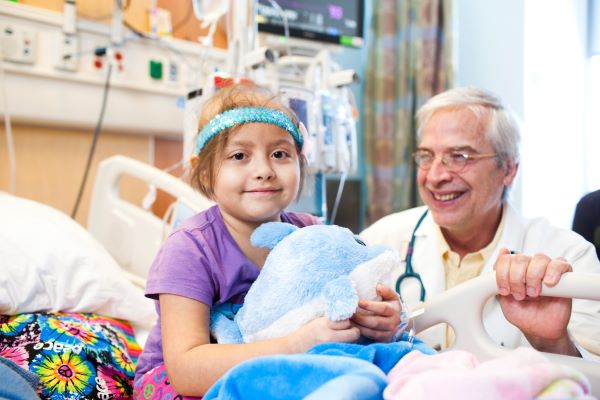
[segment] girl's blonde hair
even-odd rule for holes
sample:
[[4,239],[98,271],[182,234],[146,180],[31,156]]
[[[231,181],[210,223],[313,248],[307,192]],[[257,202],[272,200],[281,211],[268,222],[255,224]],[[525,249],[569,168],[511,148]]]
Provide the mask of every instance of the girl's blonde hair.
[[[222,88],[206,101],[199,118],[198,133],[217,115],[229,110],[241,107],[260,107],[269,108],[283,112],[290,118],[295,125],[299,127],[299,122],[294,112],[282,103],[280,99],[265,88],[250,83],[239,83]],[[219,170],[224,151],[229,135],[244,124],[240,124],[221,131],[207,142],[192,163],[191,178],[191,185],[201,192],[205,197],[212,198],[215,180]],[[300,184],[299,195],[303,184],[306,167],[306,160],[301,151],[300,145],[295,141],[295,145],[300,164]]]

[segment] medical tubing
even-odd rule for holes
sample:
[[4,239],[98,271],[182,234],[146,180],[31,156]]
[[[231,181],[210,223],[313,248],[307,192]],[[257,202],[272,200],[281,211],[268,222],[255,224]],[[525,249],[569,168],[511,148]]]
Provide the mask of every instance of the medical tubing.
[[106,79],[105,81],[101,108],[99,117],[96,125],[85,168],[83,177],[81,182],[76,200],[70,218],[75,219],[81,200],[82,196],[89,173],[98,138],[100,133],[106,109],[107,100],[110,87],[110,79],[112,71],[112,63],[109,61]]
[[[275,9],[282,19],[285,41],[286,55],[292,57],[292,52],[290,43],[289,22],[287,16],[285,12],[278,3],[274,0],[268,0],[271,5]],[[297,64],[292,64],[296,74],[301,77],[302,72]]]
[[330,218],[330,224],[334,224],[334,222],[336,218],[339,206],[341,202],[341,198],[347,176],[347,171],[343,171],[340,177],[338,188],[336,195],[335,201],[333,206],[332,211]]

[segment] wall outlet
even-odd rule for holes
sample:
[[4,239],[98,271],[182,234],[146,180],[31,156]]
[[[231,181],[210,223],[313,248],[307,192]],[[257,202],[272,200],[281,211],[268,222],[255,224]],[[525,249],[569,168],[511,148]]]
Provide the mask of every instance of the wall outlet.
[[168,82],[173,83],[178,83],[181,72],[180,69],[180,65],[176,62],[172,60],[170,60],[167,64],[167,78]]
[[55,62],[55,67],[58,69],[68,71],[76,71],[78,66],[78,60],[79,56],[78,51],[78,37],[70,34],[60,33],[57,39],[57,50],[56,52],[57,58]]
[[37,39],[36,32],[30,29],[26,29],[13,25],[4,25],[0,27],[0,36],[3,60],[19,63],[30,64],[35,64]]

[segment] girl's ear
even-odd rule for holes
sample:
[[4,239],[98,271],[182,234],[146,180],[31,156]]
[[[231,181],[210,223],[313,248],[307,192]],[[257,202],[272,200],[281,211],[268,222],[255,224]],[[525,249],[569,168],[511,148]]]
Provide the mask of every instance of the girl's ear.
[[192,181],[190,185],[194,186],[200,190],[200,192],[211,200],[215,200],[212,198],[211,181],[209,171],[203,169],[196,171],[199,166],[200,159],[196,154],[190,158],[190,165],[192,173],[190,177]]
[[190,165],[192,169],[195,169],[199,161],[199,157],[197,155],[193,155],[190,160]]
[[203,170],[198,173],[197,177],[199,186],[205,188],[206,193],[210,199],[214,201],[212,189],[212,185],[209,173],[209,171],[205,170]]

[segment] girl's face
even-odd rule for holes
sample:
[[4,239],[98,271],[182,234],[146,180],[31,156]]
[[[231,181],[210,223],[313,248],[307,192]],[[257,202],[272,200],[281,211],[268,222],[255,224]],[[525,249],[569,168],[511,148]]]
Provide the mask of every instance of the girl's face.
[[280,213],[297,197],[300,181],[300,163],[294,140],[290,134],[278,126],[261,123],[247,123],[234,130],[229,136],[220,161],[220,166],[214,181],[213,199],[219,206],[224,218],[253,226],[264,222],[280,220]]

